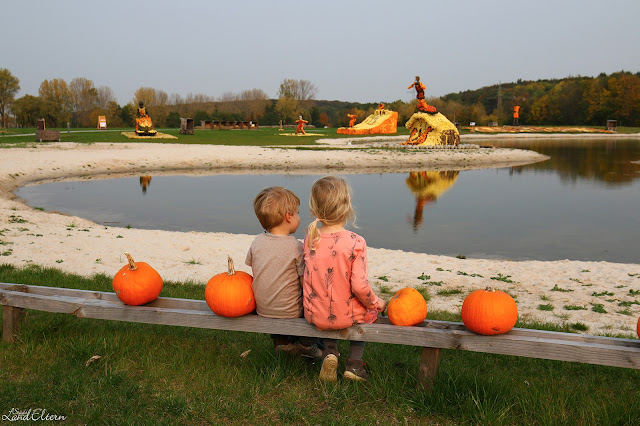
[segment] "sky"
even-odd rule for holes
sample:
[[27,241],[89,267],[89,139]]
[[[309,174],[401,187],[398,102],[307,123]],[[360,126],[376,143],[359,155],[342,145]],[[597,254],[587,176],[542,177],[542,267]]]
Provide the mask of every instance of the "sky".
[[132,101],[134,92],[142,86],[184,96],[194,92],[214,97],[257,87],[276,99],[280,83],[286,78],[310,80],[318,89],[316,99],[368,102],[410,101],[416,94],[407,88],[418,74],[427,88],[427,97],[480,88],[498,83],[592,75],[621,71],[640,72],[640,0],[538,0],[534,1],[472,0],[442,1],[368,0],[242,0],[220,1],[213,0],[153,1],[1,0],[0,5],[0,68],[6,68],[21,81],[18,96],[35,95],[44,79],[62,78],[69,83],[74,77],[86,77],[98,87],[109,86],[121,105]]

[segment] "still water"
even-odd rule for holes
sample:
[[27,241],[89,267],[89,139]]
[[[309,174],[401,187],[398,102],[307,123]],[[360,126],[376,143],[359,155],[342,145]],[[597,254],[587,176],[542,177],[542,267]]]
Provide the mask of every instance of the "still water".
[[[565,259],[640,263],[640,165],[631,162],[640,160],[640,141],[557,140],[519,141],[492,142],[492,144],[530,149],[551,156],[550,160],[526,166],[456,172],[438,172],[423,170],[407,173],[345,175],[354,189],[354,202],[358,214],[356,231],[364,236],[369,246],[446,255],[489,258],[550,260]],[[114,226],[181,231],[197,231],[257,234],[262,230],[252,210],[252,198],[265,186],[281,185],[290,188],[300,197],[302,223],[295,236],[302,238],[308,221],[308,195],[311,185],[319,176],[307,175],[214,175],[210,176],[161,176],[81,181],[63,181],[21,188],[16,194],[32,206],[88,218],[98,223]]]

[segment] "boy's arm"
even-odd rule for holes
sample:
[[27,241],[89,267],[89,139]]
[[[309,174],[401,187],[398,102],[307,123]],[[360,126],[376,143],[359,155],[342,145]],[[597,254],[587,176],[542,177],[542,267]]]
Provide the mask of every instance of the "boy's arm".
[[302,288],[303,280],[305,265],[303,248],[303,244],[299,241],[297,241],[297,255],[295,261],[299,284]]
[[246,265],[251,267],[252,265],[252,252],[251,248],[250,248],[247,253],[246,260],[245,258],[245,263]]

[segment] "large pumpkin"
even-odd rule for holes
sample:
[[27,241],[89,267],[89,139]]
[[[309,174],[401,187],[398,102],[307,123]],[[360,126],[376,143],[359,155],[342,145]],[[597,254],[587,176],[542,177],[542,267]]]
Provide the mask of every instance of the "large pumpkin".
[[412,326],[424,321],[427,315],[427,304],[422,294],[413,288],[405,288],[400,290],[392,297],[387,306],[387,314],[392,324],[403,326]]
[[213,276],[209,281],[205,289],[205,299],[207,304],[215,314],[226,317],[238,317],[250,313],[256,308],[255,299],[251,286],[253,279],[251,275],[245,272],[239,271],[236,272],[231,257],[228,257],[228,271]]
[[145,262],[141,262],[135,263],[130,254],[125,252],[129,264],[122,267],[114,277],[112,285],[115,293],[122,302],[128,305],[136,306],[148,303],[156,299],[161,293],[163,286],[163,281],[159,273]]
[[475,290],[466,297],[463,303],[461,313],[464,325],[470,330],[479,334],[486,335],[493,335],[505,333],[512,329],[516,322],[518,315],[517,306],[513,298],[506,293],[488,287],[484,289]]

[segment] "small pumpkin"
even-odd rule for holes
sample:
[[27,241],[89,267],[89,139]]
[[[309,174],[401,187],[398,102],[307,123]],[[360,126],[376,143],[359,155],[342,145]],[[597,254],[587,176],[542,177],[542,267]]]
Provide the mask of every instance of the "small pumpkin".
[[227,317],[238,317],[252,312],[256,308],[255,299],[251,286],[253,279],[251,275],[245,272],[235,270],[232,258],[228,256],[228,271],[215,275],[209,280],[205,289],[205,299],[207,304],[216,315]]
[[409,287],[400,290],[391,298],[387,306],[387,314],[391,323],[395,325],[406,326],[412,326],[421,323],[426,319],[427,313],[427,304],[422,294],[415,289]]
[[463,302],[461,314],[464,325],[470,330],[479,334],[486,335],[495,335],[505,333],[512,329],[517,320],[518,314],[517,306],[514,300],[511,296],[504,292],[488,287],[484,289],[475,290],[467,296]]
[[114,277],[112,284],[114,292],[123,303],[134,306],[142,305],[150,302],[156,299],[161,293],[163,286],[163,281],[159,273],[145,262],[141,262],[135,263],[133,259],[129,253],[124,253],[128,260],[128,264],[122,267]]

